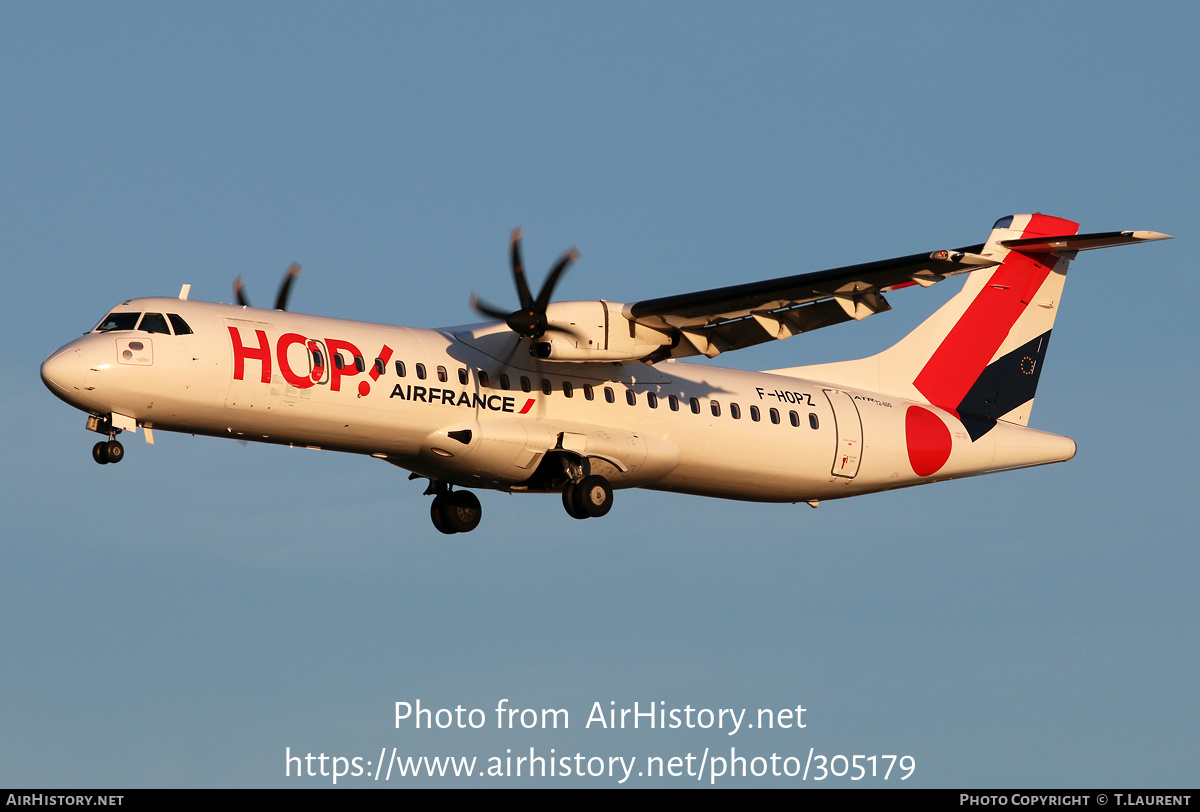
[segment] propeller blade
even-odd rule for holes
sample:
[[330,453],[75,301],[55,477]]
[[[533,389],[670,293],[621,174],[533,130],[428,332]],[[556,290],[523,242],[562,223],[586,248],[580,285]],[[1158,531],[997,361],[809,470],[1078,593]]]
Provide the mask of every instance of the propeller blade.
[[471,308],[479,314],[504,321],[508,318],[509,313],[484,302],[474,293],[472,293],[470,303]]
[[293,262],[288,268],[282,281],[275,304],[275,310],[286,311],[287,302],[292,284],[301,271],[301,266],[297,263]]
[[240,275],[235,279],[233,287],[235,295],[235,301],[240,305],[246,307],[250,307],[248,300],[243,291],[244,285],[243,277]]
[[[489,317],[503,320],[509,328],[523,338],[538,339],[548,330],[547,310],[555,288],[568,266],[579,258],[579,253],[574,247],[563,254],[547,276],[535,301],[530,291],[523,267],[520,244],[522,232],[518,226],[512,233],[510,243],[510,258],[513,276],[521,308],[509,313],[482,302],[476,294],[472,293],[471,306],[476,312]],[[576,331],[570,328],[556,327],[557,330],[578,337]]]
[[533,306],[533,310],[544,313],[550,301],[551,296],[560,276],[564,273],[568,266],[579,258],[579,252],[573,247],[563,254],[546,279]]
[[533,299],[524,272],[521,258],[520,243],[523,231],[518,227],[513,230],[510,241],[512,271],[518,294],[521,310],[529,310],[533,304]]
[[502,361],[501,369],[507,369],[511,368],[511,361],[517,350],[521,346],[522,338],[520,335],[514,335],[514,342],[511,348],[504,357]]
[[558,332],[567,334],[575,338],[587,338],[588,334],[580,331],[570,326],[563,324],[549,324],[545,332]]

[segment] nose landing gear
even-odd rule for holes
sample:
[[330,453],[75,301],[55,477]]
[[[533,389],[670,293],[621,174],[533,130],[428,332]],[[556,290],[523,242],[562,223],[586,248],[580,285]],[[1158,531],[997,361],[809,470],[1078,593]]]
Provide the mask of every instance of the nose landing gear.
[[99,464],[118,463],[124,458],[124,450],[122,444],[114,438],[122,431],[113,426],[110,418],[93,415],[89,415],[85,426],[87,430],[108,436],[108,442],[101,441],[95,444],[92,450],[93,459]]
[[123,459],[124,455],[124,450],[122,444],[114,438],[106,442],[102,441],[97,443],[93,446],[92,455],[95,461],[100,464],[117,463]]

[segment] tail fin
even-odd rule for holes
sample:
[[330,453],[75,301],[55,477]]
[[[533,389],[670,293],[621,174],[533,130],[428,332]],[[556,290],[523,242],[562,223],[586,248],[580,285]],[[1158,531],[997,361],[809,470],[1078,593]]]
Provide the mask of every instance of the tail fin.
[[[1041,214],[1009,216],[997,221],[980,253],[1000,261],[999,265],[970,273],[961,291],[899,343],[875,356],[861,360],[777,370],[781,373],[926,402],[958,414],[974,440],[991,429],[999,419],[1026,426],[1054,320],[1056,316],[1070,259],[1082,248],[1103,247],[1078,236],[1078,223]],[[1135,241],[1126,239],[1101,243],[1109,245]],[[1085,235],[1089,238],[1116,235]]]

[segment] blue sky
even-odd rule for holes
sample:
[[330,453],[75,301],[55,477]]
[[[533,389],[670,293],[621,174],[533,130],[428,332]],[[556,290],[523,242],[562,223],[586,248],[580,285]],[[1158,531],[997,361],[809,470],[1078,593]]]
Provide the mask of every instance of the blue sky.
[[[6,423],[0,556],[0,784],[12,786],[307,786],[329,780],[284,778],[284,750],[375,758],[385,746],[416,755],[499,755],[507,749],[670,756],[734,746],[744,755],[909,753],[917,786],[1194,786],[1198,656],[1195,318],[1189,313],[1197,180],[1197,12],[1191,4],[858,4],[840,9],[808,4],[129,4],[37,3],[0,8],[0,265],[8,292],[2,339],[17,357],[0,398]],[[808,507],[747,504],[624,491],[605,520],[574,522],[553,497],[483,494],[484,526],[452,539],[433,532],[420,485],[374,460],[160,433],[156,446],[130,441],[122,466],[95,466],[83,419],[41,386],[38,364],[125,297],[174,294],[187,281],[195,298],[229,300],[238,273],[265,305],[290,261],[305,265],[291,307],[339,317],[431,327],[468,321],[471,290],[498,304],[513,299],[505,254],[509,230],[521,224],[534,278],[571,244],[583,254],[559,287],[559,297],[628,301],[979,242],[998,216],[1036,210],[1080,221],[1084,230],[1156,229],[1175,241],[1089,254],[1074,264],[1031,425],[1075,437],[1081,451],[1071,463]],[[897,291],[891,313],[718,359],[761,370],[872,354],[899,338],[953,291]],[[808,727],[793,731],[599,731],[582,727],[593,702],[758,709],[805,706]],[[489,709],[505,696],[514,706],[569,708],[570,731],[417,731],[393,726],[395,701]],[[612,785],[611,779],[545,780],[546,785]]]

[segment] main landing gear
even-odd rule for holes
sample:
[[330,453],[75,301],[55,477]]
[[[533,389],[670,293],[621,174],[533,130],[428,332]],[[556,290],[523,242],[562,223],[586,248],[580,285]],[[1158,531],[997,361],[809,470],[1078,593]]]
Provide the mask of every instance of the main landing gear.
[[612,507],[613,493],[608,481],[601,475],[588,475],[578,482],[569,482],[563,487],[562,498],[564,507],[569,515],[576,519],[597,518],[606,515]]
[[[544,460],[536,473],[520,487],[520,491],[547,492],[561,491],[563,506],[570,516],[577,519],[598,518],[606,515],[613,505],[613,490],[605,476],[591,474],[588,459],[556,450]],[[424,495],[432,495],[434,499],[430,507],[431,520],[438,531],[446,535],[473,531],[480,523],[482,511],[478,498],[470,491],[453,489],[449,483],[431,478]],[[409,479],[425,478],[416,473],[411,473]]]
[[433,524],[438,531],[445,534],[463,533],[472,531],[479,525],[482,515],[481,505],[477,497],[469,491],[451,491],[444,485],[436,494],[431,505],[430,513]]
[[[482,510],[479,500],[472,492],[464,490],[451,490],[449,484],[433,481],[426,493],[435,495],[429,512],[433,524],[438,531],[447,535],[472,531],[479,525],[482,517]],[[606,515],[612,507],[613,499],[612,488],[603,476],[590,475],[575,483],[569,482],[563,487],[562,498],[564,507],[569,515],[576,519],[597,518]]]

